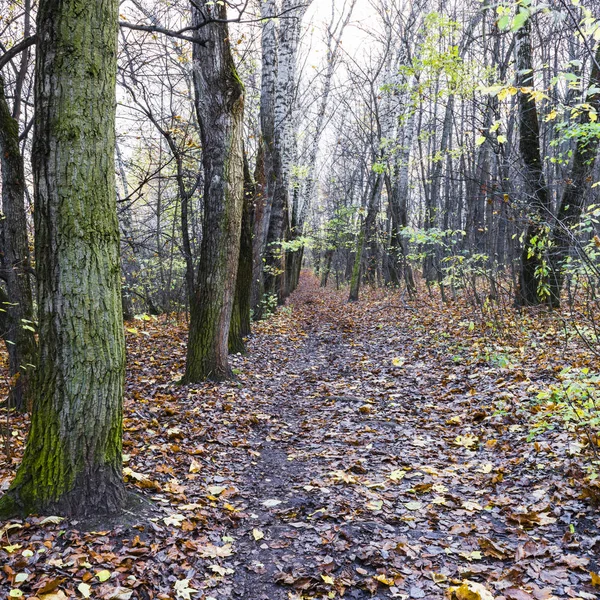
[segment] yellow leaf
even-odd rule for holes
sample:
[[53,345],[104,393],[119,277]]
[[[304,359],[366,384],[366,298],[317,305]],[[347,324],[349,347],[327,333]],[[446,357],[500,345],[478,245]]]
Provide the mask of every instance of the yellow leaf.
[[469,561],[476,560],[481,560],[483,557],[481,551],[477,550],[476,551],[466,552],[460,552],[459,555]]
[[85,583],[81,583],[78,587],[78,590],[85,599],[90,598],[91,592],[91,586]]
[[202,467],[200,463],[194,459],[192,459],[189,469],[189,472],[194,474],[200,472]]
[[328,575],[321,575],[321,577],[325,583],[329,585],[333,585],[334,583],[334,578]]
[[407,472],[407,471],[399,469],[392,471],[388,476],[389,479],[395,482],[401,481],[405,476]]
[[216,486],[209,486],[208,489],[210,495],[214,496],[218,496],[226,490],[228,488],[225,486],[218,486],[214,485]]
[[374,579],[390,587],[395,585],[395,580],[387,577],[382,574],[378,574],[380,575],[374,576]]
[[106,581],[110,579],[111,575],[110,571],[107,570],[103,570],[96,573],[96,577],[101,583]]
[[420,510],[423,506],[424,505],[420,502],[416,501],[411,501],[404,504],[404,505],[408,510],[415,511]]
[[592,586],[600,587],[600,574],[594,572],[590,572]]
[[402,366],[403,366],[405,362],[405,358],[403,357],[397,357],[392,359],[392,364],[397,367]]
[[351,474],[345,472],[341,470],[338,470],[330,473],[335,484],[336,483],[343,483],[352,484],[358,482],[355,476]]
[[506,99],[509,95],[509,93],[507,89],[505,88],[501,90],[500,90],[498,94],[498,97],[499,101],[502,101]]
[[463,436],[460,435],[455,438],[454,443],[456,445],[466,447],[464,448],[469,448],[478,444],[479,438],[471,434],[467,434]]
[[494,600],[494,596],[481,584],[468,580],[463,580],[461,586],[452,588],[449,589],[450,597],[455,600]]
[[489,474],[493,469],[493,464],[489,462],[484,464],[478,470],[478,471],[485,474]]
[[556,110],[552,110],[547,116],[546,114],[545,121],[548,122],[554,120],[558,115],[558,114]]
[[254,541],[258,541],[264,538],[264,533],[258,529],[256,528],[254,528],[252,532],[253,538],[256,540]]

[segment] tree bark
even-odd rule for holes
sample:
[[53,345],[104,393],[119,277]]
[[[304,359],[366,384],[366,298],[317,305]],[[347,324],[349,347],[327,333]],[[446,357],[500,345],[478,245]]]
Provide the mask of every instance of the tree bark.
[[250,299],[252,280],[253,255],[252,242],[251,209],[256,192],[245,153],[244,154],[244,200],[240,241],[240,247],[234,306],[232,314],[229,336],[229,353],[244,353],[246,349],[244,340],[251,332],[251,321],[250,316],[251,310]]
[[25,179],[23,158],[19,146],[19,127],[17,122],[12,116],[4,94],[4,82],[0,76],[0,163],[2,174],[2,209],[3,217],[0,221],[0,279],[6,282],[6,298],[0,302],[0,334],[6,343],[9,357],[9,370],[13,384],[10,393],[10,404],[22,412],[30,402],[31,384],[35,369],[37,346],[33,324],[33,305],[30,275],[30,258],[25,205]]
[[[520,128],[519,147],[524,167],[524,175],[528,199],[528,223],[521,255],[521,266],[519,288],[517,292],[517,303],[521,305],[536,305],[545,301],[546,297],[541,290],[546,279],[543,275],[544,259],[539,248],[548,235],[548,219],[551,213],[550,197],[546,183],[541,159],[539,122],[535,100],[522,91],[519,94],[519,112]],[[517,87],[522,88],[532,88],[534,81],[531,40],[531,20],[528,20],[517,33]]]
[[349,302],[353,302],[358,301],[361,279],[362,263],[363,255],[367,239],[368,232],[372,231],[376,220],[379,197],[381,193],[383,184],[383,175],[377,175],[375,179],[369,200],[366,217],[360,231],[358,238],[350,287]]
[[289,239],[290,225],[289,178],[294,144],[294,131],[292,119],[292,110],[294,102],[294,92],[296,85],[296,64],[302,19],[310,3],[303,4],[300,0],[283,0],[281,12],[289,16],[281,22],[279,36],[278,64],[274,113],[275,121],[273,163],[273,174],[274,186],[265,257],[265,294],[276,295],[279,303],[283,303],[286,295],[286,253],[282,245],[285,240]]
[[257,191],[253,207],[253,275],[251,293],[251,306],[256,320],[262,318],[262,304],[264,293],[264,268],[263,258],[265,254],[275,183],[273,166],[275,147],[275,84],[277,73],[277,33],[275,17],[275,0],[266,0],[261,3],[262,31],[262,61],[260,111],[261,140],[257,159],[256,170]]
[[203,236],[196,288],[190,308],[190,326],[184,382],[197,382],[208,379],[225,380],[232,376],[228,360],[228,339],[234,300],[240,245],[240,234],[244,191],[243,142],[244,89],[236,70],[231,52],[225,4],[212,3],[204,6],[193,4],[192,17],[198,39],[193,49],[195,101],[198,120],[200,125],[205,183],[204,188]]
[[80,0],[41,0],[38,9],[35,99],[36,109],[33,160],[35,199],[36,258],[39,312],[40,360],[31,426],[23,461],[7,494],[0,501],[0,514],[55,513],[67,515],[101,515],[120,511],[125,494],[122,479],[122,409],[125,353],[120,296],[119,234],[116,210],[114,166],[118,0],[97,0],[82,10]]

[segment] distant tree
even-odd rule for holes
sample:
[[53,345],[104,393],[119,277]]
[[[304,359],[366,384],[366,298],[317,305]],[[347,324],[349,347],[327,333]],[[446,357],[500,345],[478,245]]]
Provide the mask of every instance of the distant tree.
[[70,515],[100,515],[120,511],[125,495],[122,479],[122,410],[124,367],[124,345],[120,295],[119,234],[116,212],[114,159],[115,149],[115,91],[119,0],[96,0],[83,9],[79,0],[41,0],[38,8],[35,101],[36,112],[33,157],[35,204],[36,264],[38,288],[40,359],[30,431],[23,460],[8,492],[0,500],[0,514],[55,513]]

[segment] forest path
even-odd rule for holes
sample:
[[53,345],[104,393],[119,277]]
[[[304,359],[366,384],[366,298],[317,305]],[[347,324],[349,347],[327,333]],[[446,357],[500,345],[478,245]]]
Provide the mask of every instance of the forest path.
[[[90,592],[92,598],[119,600],[290,600],[336,598],[443,599],[449,586],[468,580],[486,587],[461,597],[476,600],[549,600],[553,598],[597,599],[589,571],[599,572],[600,530],[597,512],[582,500],[574,478],[581,478],[581,469],[569,457],[570,437],[559,432],[527,442],[529,430],[519,412],[519,402],[531,397],[530,386],[537,373],[525,366],[499,368],[466,340],[448,352],[445,343],[463,326],[451,319],[442,322],[432,305],[408,308],[397,294],[364,290],[361,302],[347,305],[345,293],[320,289],[314,277],[305,274],[295,295],[270,320],[257,324],[246,356],[232,356],[237,381],[178,386],[185,360],[186,326],[144,319],[128,325],[128,367],[124,428],[125,475],[129,487],[151,500],[151,509],[131,511],[114,523],[45,522],[33,516],[23,525],[7,523],[0,552],[0,599],[13,587],[41,600],[64,600]],[[14,421],[12,439],[17,455],[8,467],[0,465],[0,490],[12,479],[25,439],[26,421]],[[34,595],[36,590],[49,590],[56,596]],[[16,581],[17,573],[29,573],[26,580]]]

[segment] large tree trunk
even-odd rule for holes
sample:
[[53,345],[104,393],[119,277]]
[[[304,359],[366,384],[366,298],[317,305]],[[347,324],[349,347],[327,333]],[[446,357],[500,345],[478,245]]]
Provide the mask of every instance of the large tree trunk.
[[118,0],[99,0],[87,4],[83,12],[79,0],[41,0],[38,10],[35,100],[36,114],[33,159],[35,196],[36,264],[38,285],[40,358],[31,427],[22,464],[7,494],[0,501],[0,514],[55,513],[70,515],[100,515],[119,511],[125,495],[122,479],[122,409],[125,354],[120,294],[119,233],[116,211],[114,165],[115,139],[114,128],[118,14]]
[[193,24],[200,29],[193,50],[196,111],[200,125],[205,183],[202,245],[196,287],[190,308],[190,326],[185,378],[185,382],[196,382],[208,379],[223,380],[232,376],[228,360],[228,338],[233,307],[240,246],[240,235],[244,189],[243,142],[244,89],[237,74],[231,52],[227,22],[227,10],[224,4],[213,3],[203,6],[194,4],[192,10]]
[[[573,228],[579,221],[585,206],[586,192],[589,186],[600,144],[600,139],[596,134],[578,141],[574,154],[570,177],[566,184],[557,215],[557,219],[552,236],[553,243],[552,252],[552,275],[550,283],[550,293],[551,301],[554,306],[560,306],[560,296],[564,281],[564,275],[562,270],[563,262],[569,255],[573,242]],[[600,89],[600,46],[599,46],[592,64],[589,88]],[[600,112],[600,94],[597,90],[584,100],[597,112]],[[586,113],[585,121],[589,122],[589,113]]]
[[19,147],[19,129],[17,121],[13,119],[4,94],[4,82],[0,76],[0,162],[2,174],[2,210],[3,216],[0,220],[0,279],[6,282],[6,297],[0,300],[0,336],[5,340],[9,356],[9,366],[11,378],[13,383],[10,396],[11,405],[23,411],[30,401],[31,383],[35,368],[37,347],[33,325],[33,307],[30,277],[30,259],[25,206],[25,180],[23,159]]
[[[527,195],[528,223],[521,258],[521,269],[517,303],[521,305],[536,305],[545,301],[546,296],[542,290],[547,279],[543,276],[544,264],[543,245],[548,236],[548,222],[551,212],[550,197],[546,183],[541,159],[539,123],[535,100],[527,94],[521,91],[519,95],[519,109],[520,131],[519,146],[524,168],[524,175]],[[517,87],[522,88],[532,88],[534,83],[531,40],[531,23],[529,19],[517,33]]]

